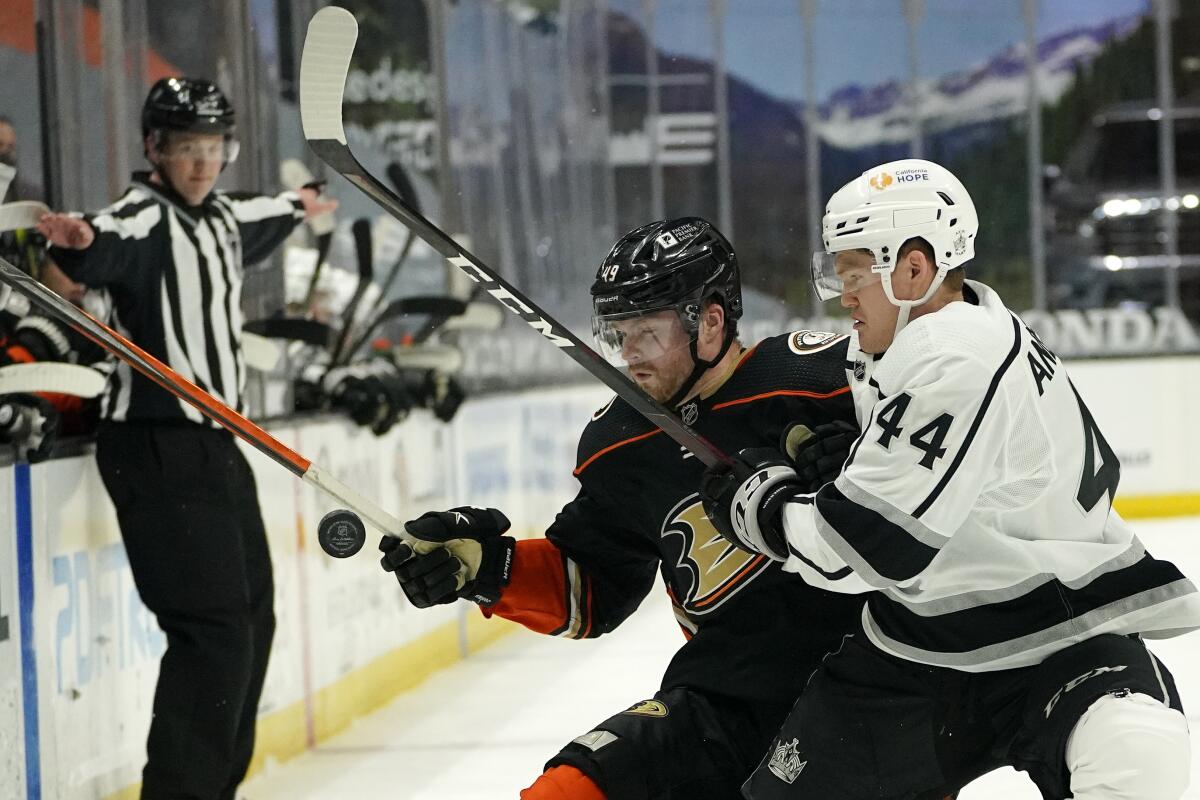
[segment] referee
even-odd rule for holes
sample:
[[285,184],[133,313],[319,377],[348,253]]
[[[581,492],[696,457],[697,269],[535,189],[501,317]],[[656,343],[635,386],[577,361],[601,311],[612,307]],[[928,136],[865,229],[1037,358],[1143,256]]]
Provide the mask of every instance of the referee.
[[[156,688],[141,795],[144,800],[232,800],[253,753],[256,714],[274,629],[272,569],[252,473],[231,435],[121,362],[113,372],[102,399],[96,456],[101,476],[115,506],[131,569],[141,598],[155,615],[168,640]],[[111,293],[115,327],[182,375],[241,413],[246,367],[240,345],[242,322],[240,300],[244,267],[267,257],[303,219],[336,207],[309,188],[272,197],[213,191],[220,172],[237,154],[233,109],[217,86],[203,79],[167,78],[153,85],[142,111],[144,150],[153,170],[134,174],[130,188],[113,205],[92,215],[47,214],[37,228],[52,243],[51,256],[73,280]]]

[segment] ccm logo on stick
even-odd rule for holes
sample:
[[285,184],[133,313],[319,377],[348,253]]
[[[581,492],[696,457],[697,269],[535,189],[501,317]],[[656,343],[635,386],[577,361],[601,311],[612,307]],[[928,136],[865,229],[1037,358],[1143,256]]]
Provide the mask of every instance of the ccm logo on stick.
[[495,285],[495,280],[465,257],[460,255],[447,259],[453,264],[461,269],[476,283],[483,283],[486,291],[502,304],[541,334],[552,343],[561,348],[574,346],[570,340],[553,332],[553,325],[538,315],[516,296],[504,287]]

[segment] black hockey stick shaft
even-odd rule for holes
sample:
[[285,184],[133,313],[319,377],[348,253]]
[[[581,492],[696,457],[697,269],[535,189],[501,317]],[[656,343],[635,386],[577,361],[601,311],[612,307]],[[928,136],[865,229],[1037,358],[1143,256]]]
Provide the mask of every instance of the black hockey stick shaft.
[[353,221],[352,230],[358,263],[358,282],[354,292],[343,312],[343,322],[331,361],[331,367],[339,366],[347,360],[346,346],[349,341],[357,311],[363,297],[373,277],[373,242],[370,219],[360,218]]
[[312,307],[321,272],[329,251],[332,241],[332,232],[319,235],[316,239],[316,246],[317,254],[316,261],[303,301],[303,312],[307,313]]
[[[371,334],[381,322],[387,306],[389,293],[416,240],[415,234],[408,228],[400,253],[393,263],[380,287],[380,293],[365,318],[364,329],[349,347],[343,360],[347,364],[368,340]],[[387,174],[398,194],[410,207],[420,213],[420,204],[414,187],[406,172],[398,162],[391,162],[387,168]]]
[[0,257],[0,280],[87,339],[124,362],[155,384],[193,407],[204,416],[229,431],[302,480],[329,493],[345,506],[359,514],[384,534],[406,537],[400,520],[346,484],[282,443],[254,423],[91,315],[62,298]]
[[[467,306],[465,302],[450,297],[428,297],[414,296],[392,301],[370,320],[349,350],[347,363],[383,322],[396,317],[410,314],[417,315],[424,315],[444,321],[453,316],[465,314]],[[414,344],[420,343],[424,339],[418,338],[414,339]]]
[[[387,168],[387,175],[392,184],[396,189],[397,195],[417,213],[422,213],[418,196],[412,183],[402,166],[398,163],[392,161]],[[398,258],[394,262],[380,288],[381,292],[372,311],[372,317],[382,310],[388,298],[388,294],[409,254],[416,238],[410,228]]]
[[354,157],[348,145],[342,121],[342,98],[350,61],[357,38],[357,23],[350,12],[334,5],[320,9],[310,21],[302,55],[300,87],[302,120],[307,141],[319,158],[379,204],[509,310],[541,334],[706,465],[729,463],[730,458],[639,388],[636,384],[523,294],[374,178]]

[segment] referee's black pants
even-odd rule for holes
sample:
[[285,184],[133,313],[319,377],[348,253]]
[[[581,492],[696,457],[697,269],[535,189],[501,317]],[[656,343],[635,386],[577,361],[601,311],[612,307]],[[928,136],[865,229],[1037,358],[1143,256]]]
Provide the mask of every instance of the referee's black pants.
[[253,753],[256,714],[275,626],[271,563],[253,475],[230,433],[192,423],[103,423],[97,435],[97,461],[104,484],[115,506],[133,577],[142,600],[156,616],[167,640],[155,693],[141,797],[148,800],[232,800]]

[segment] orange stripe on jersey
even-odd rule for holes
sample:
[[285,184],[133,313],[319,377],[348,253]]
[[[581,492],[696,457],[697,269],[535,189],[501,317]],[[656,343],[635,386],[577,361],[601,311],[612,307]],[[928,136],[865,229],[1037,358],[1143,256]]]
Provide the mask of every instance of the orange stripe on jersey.
[[760,555],[751,561],[742,571],[732,578],[728,580],[722,588],[702,601],[692,604],[697,608],[702,608],[713,603],[720,598],[728,591],[742,582],[745,577],[761,565],[766,556]]
[[832,391],[823,393],[800,390],[778,390],[716,404],[711,408],[715,411],[730,406],[748,403],[776,396],[789,396],[806,397],[816,399],[826,399],[850,392],[850,388],[848,385]]
[[564,571],[561,551],[546,538],[517,540],[510,583],[503,591],[500,599],[496,604],[482,609],[485,616],[497,615],[518,623],[538,633],[549,634],[562,628],[568,619],[569,610],[566,606],[564,588],[567,579]]
[[574,476],[580,475],[588,466],[601,456],[618,448],[647,438],[657,434],[662,433],[661,429],[656,429],[646,433],[617,442],[602,449],[587,459],[573,471]]

